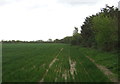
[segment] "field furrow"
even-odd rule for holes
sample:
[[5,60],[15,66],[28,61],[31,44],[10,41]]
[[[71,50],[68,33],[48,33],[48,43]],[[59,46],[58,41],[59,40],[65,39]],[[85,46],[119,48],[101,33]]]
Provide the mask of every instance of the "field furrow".
[[109,78],[97,67],[95,63],[91,61],[87,56],[86,58],[86,53],[82,52],[79,48],[79,46],[73,46],[65,44],[38,44],[40,43],[32,44],[23,43],[19,44],[3,44],[3,82],[102,82],[100,81],[106,82],[110,82]]

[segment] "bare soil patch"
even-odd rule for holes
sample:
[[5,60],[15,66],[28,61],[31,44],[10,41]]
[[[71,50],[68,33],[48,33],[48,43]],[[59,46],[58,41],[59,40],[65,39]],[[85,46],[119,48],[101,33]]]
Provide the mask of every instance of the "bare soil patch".
[[70,70],[70,74],[71,73],[73,79],[74,79],[74,75],[77,74],[75,66],[76,66],[76,61],[72,61],[69,57]]
[[86,56],[89,60],[95,64],[106,76],[113,82],[118,82],[118,78],[115,77],[115,74],[114,74],[108,69],[104,66],[100,65],[94,62],[96,61],[88,56]]
[[40,81],[40,82],[44,82],[44,79],[52,65],[58,60],[60,59],[57,59],[57,58],[63,49],[62,47],[60,50],[53,60],[50,62],[48,70],[47,68],[46,71],[41,80]]

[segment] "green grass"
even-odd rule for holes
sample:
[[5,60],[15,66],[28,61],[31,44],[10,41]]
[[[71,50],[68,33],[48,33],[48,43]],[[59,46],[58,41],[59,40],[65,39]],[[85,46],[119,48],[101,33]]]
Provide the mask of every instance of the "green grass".
[[2,43],[0,43],[0,82],[2,82]]
[[95,60],[95,62],[106,67],[107,68],[111,71],[117,76],[118,76],[118,66],[120,66],[118,62],[118,53],[108,52],[95,50],[95,49],[88,48],[84,48],[82,47],[78,49],[82,52],[84,53],[82,54],[86,54],[84,55],[89,56]]
[[[103,56],[106,56],[105,59],[107,60],[103,60],[102,63],[101,63],[98,61],[104,59],[102,57],[102,53],[95,52],[95,53],[99,53],[97,54],[94,54],[94,51],[94,50],[89,51],[85,48],[84,48],[77,46],[71,46],[66,44],[62,44],[40,43],[21,43],[11,44],[7,43],[9,44],[3,44],[3,67],[3,82],[38,82],[43,78],[44,78],[44,82],[86,82],[110,82],[110,81],[92,62],[87,58],[86,59],[86,55],[88,55],[96,60],[98,60],[97,63],[103,64],[103,65],[107,63],[109,66],[113,66],[111,64],[112,61],[113,63],[114,59],[108,61],[108,57],[103,52]],[[71,61],[75,63],[75,64],[74,68],[77,70],[73,73],[75,74],[73,76],[70,71],[71,67],[70,66],[69,59],[71,59]],[[56,55],[57,56],[56,60],[51,67],[49,67],[51,62],[55,59]],[[63,48],[63,49],[61,52],[60,50]],[[101,56],[99,56],[97,55],[100,54]],[[48,70],[47,74],[46,71],[46,70]],[[113,72],[117,72],[115,71],[113,70]],[[58,54],[59,52],[59,56]],[[45,74],[46,72],[46,76]]]

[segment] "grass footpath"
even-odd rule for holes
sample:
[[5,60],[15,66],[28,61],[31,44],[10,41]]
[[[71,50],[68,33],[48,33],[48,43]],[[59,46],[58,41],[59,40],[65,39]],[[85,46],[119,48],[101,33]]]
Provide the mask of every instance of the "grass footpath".
[[118,53],[111,52],[107,52],[96,50],[94,49],[81,47],[80,49],[79,47],[79,51],[83,52],[83,54],[85,54],[87,56],[91,57],[93,60],[94,58],[94,60],[96,63],[101,65],[105,67],[111,71],[115,76],[117,78],[118,78],[119,81],[120,79],[118,76],[120,75],[119,72],[120,74],[119,68],[120,66],[118,62]]
[[[112,81],[90,60],[85,56],[88,56],[92,58],[96,61],[96,63],[106,66],[109,70],[116,74],[117,74],[117,67],[114,65],[112,65],[117,63],[116,55],[109,53],[100,52],[92,49],[84,48],[77,46],[71,46],[67,44],[61,44],[53,43],[55,44],[47,43],[11,43],[13,44],[5,43],[7,44],[3,44],[2,60],[3,68],[2,67],[3,75],[3,82],[108,82]],[[110,68],[110,67],[114,67],[115,68]]]

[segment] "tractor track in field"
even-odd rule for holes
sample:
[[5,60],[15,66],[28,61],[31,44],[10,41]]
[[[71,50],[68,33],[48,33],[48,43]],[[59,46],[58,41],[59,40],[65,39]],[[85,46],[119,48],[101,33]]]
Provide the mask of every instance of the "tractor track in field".
[[100,65],[94,62],[96,61],[88,56],[86,56],[90,61],[94,63],[97,67],[98,68],[109,78],[112,82],[118,82],[118,80],[115,76],[115,74],[114,74],[108,69],[104,66]]
[[60,59],[57,59],[57,58],[61,52],[62,52],[63,48],[61,48],[57,55],[55,57],[50,63],[48,69],[47,68],[45,73],[40,81],[40,82],[44,82],[44,79],[52,65],[58,60]]
[[82,63],[81,61],[80,64],[83,68],[83,69],[88,76],[90,80],[92,80],[88,72]]
[[76,65],[76,61],[72,61],[69,56],[69,59],[70,71],[71,74],[73,79],[75,79],[74,75],[75,77],[75,74],[77,74],[76,67],[75,69]]

